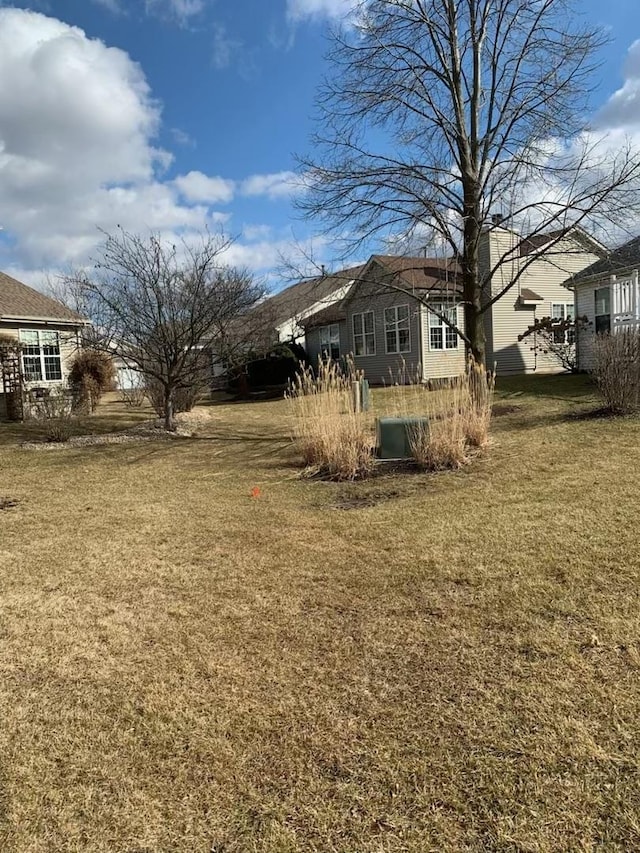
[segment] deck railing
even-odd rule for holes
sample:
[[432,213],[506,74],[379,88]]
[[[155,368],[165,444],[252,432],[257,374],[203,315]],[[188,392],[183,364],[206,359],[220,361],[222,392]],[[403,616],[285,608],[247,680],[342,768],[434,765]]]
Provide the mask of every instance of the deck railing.
[[640,283],[637,269],[629,277],[619,278],[612,276],[611,281],[612,311],[612,324],[614,329],[640,326]]

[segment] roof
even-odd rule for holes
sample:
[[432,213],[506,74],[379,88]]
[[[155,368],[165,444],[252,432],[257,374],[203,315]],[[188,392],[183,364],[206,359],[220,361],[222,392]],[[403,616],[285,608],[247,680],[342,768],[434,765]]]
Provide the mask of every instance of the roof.
[[[346,303],[353,294],[359,280],[366,281],[366,271],[373,262],[384,268],[390,282],[401,288],[404,292],[412,293],[421,298],[431,295],[439,296],[444,293],[461,292],[461,286],[458,280],[460,269],[456,261],[451,258],[433,258],[387,255],[373,255],[368,263],[358,268],[354,268],[349,272],[355,275],[355,282],[341,300],[322,308],[301,321],[301,325],[307,329],[338,322],[346,318]],[[375,277],[372,282],[384,289],[384,278]],[[343,273],[342,284],[348,283]]]
[[595,277],[606,277],[623,271],[629,268],[640,268],[640,235],[612,251],[604,258],[587,267],[569,279],[567,283],[571,284]]
[[354,280],[364,268],[363,264],[297,283],[269,297],[254,310],[268,312],[270,321],[275,328],[287,321],[300,315],[311,308],[317,303],[327,299],[338,290],[344,287]]
[[450,292],[454,290],[461,292],[462,286],[459,279],[461,272],[460,266],[454,258],[436,258],[414,257],[387,255],[373,255],[371,260],[384,267],[387,272],[396,279],[401,279],[401,285],[417,291],[421,294]]
[[605,246],[593,237],[581,227],[577,226],[572,226],[565,228],[543,233],[535,233],[524,238],[520,243],[520,256],[526,256],[541,249],[545,246],[566,236],[571,236],[584,245],[588,245],[591,250],[598,254],[605,254],[607,250]]
[[534,291],[528,288],[522,288],[520,292],[520,297],[522,301],[527,302],[543,302],[545,299]]
[[35,320],[82,324],[86,322],[84,318],[56,300],[26,285],[4,273],[0,272],[0,320]]

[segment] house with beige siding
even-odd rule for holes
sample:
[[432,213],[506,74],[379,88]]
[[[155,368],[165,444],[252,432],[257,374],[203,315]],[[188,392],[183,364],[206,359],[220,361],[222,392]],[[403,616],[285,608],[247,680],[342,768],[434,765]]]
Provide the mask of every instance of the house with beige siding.
[[0,418],[7,417],[7,401],[17,374],[26,387],[48,389],[62,386],[67,379],[70,362],[80,342],[81,332],[87,321],[61,303],[20,282],[4,273],[0,273],[0,338],[14,340],[20,344],[16,362],[0,372]]
[[[498,375],[559,372],[562,368],[554,355],[542,353],[532,337],[518,340],[537,320],[546,317],[565,319],[575,317],[574,294],[567,286],[567,280],[599,262],[606,254],[606,248],[581,229],[577,228],[525,237],[506,227],[494,226],[483,233],[480,249],[481,272],[486,282],[486,302],[494,301],[485,313],[485,329],[488,365],[495,364]],[[583,315],[578,305],[578,316]]]
[[566,283],[575,295],[576,315],[588,321],[578,331],[577,346],[578,368],[589,371],[593,368],[595,334],[615,333],[621,330],[640,328],[640,237],[636,237],[572,276]]

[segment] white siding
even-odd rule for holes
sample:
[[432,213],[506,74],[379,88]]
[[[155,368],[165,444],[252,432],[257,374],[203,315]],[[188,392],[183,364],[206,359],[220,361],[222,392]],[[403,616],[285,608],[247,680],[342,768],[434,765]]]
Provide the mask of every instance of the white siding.
[[582,284],[577,284],[575,290],[577,317],[586,317],[589,325],[579,331],[577,343],[578,355],[578,369],[588,371],[593,369],[595,330],[595,290],[610,284],[609,278],[600,281]]

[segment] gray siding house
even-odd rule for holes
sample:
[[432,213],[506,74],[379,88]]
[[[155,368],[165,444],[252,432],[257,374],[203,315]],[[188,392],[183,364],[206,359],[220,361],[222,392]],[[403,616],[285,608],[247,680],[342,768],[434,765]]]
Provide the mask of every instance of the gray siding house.
[[[343,299],[304,319],[307,354],[312,365],[320,358],[352,356],[356,365],[373,384],[388,384],[402,380],[407,376],[422,381],[456,376],[465,369],[465,347],[461,339],[441,317],[445,316],[463,331],[464,327],[463,311],[459,301],[457,264],[454,260],[375,255],[362,268]],[[423,304],[424,299],[434,307],[436,314]]]
[[620,330],[640,327],[640,237],[636,237],[571,277],[566,283],[574,292],[577,316],[586,318],[588,325],[579,330],[577,341],[578,367],[583,370],[591,370],[593,366],[595,334],[615,333]]
[[[351,356],[372,383],[388,383],[404,369],[424,381],[454,376],[465,370],[465,344],[444,320],[443,316],[464,333],[464,317],[457,262],[453,259],[374,255],[365,266],[347,273],[357,275],[341,299],[305,316],[301,323],[305,330],[307,353],[312,364],[319,358]],[[485,326],[488,365],[495,365],[498,375],[562,371],[562,367],[554,356],[542,354],[530,338],[517,340],[540,317],[575,317],[574,297],[565,282],[606,255],[605,247],[578,228],[525,237],[498,224],[483,231],[480,248],[480,270],[485,282],[486,301]],[[345,281],[345,274],[335,273],[337,279]],[[424,302],[436,309],[431,312]]]

